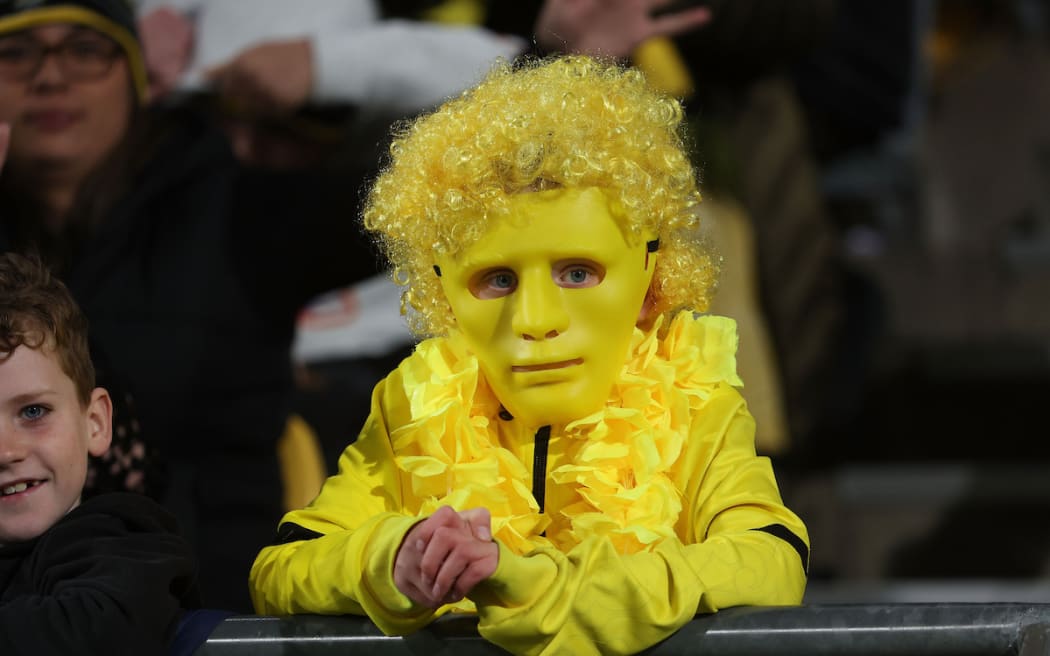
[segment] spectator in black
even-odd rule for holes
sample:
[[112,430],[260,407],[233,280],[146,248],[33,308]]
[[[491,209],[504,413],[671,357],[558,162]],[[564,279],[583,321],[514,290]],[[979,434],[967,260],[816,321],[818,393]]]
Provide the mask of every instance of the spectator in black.
[[131,7],[121,0],[40,1],[31,3],[0,0],[0,123],[10,124],[10,150],[0,185],[0,249],[40,255],[65,282],[91,322],[95,353],[135,396],[145,438],[157,446],[167,468],[168,484],[162,500],[175,513],[199,555],[206,605],[247,611],[246,577],[257,546],[268,542],[282,510],[275,445],[287,421],[291,381],[288,351],[297,309],[314,294],[376,272],[376,259],[354,225],[355,188],[320,171],[277,172],[244,168],[234,159],[221,132],[191,113],[162,113],[143,109],[147,85]]
[[[112,405],[107,390],[96,386],[87,344],[86,321],[64,286],[38,262],[13,253],[0,254],[0,650],[7,656],[47,656],[61,654],[160,654],[172,639],[184,609],[197,605],[196,572],[190,548],[178,534],[173,517],[149,498],[132,494],[108,494],[82,501],[89,454],[101,454],[110,443]],[[0,141],[0,165],[7,145]]]

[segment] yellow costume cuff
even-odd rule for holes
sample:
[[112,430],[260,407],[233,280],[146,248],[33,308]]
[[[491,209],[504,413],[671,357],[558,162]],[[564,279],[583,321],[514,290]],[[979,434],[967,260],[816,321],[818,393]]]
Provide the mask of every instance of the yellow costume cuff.
[[537,595],[537,591],[547,590],[550,578],[556,574],[557,568],[552,565],[549,558],[519,555],[497,540],[499,548],[499,561],[495,572],[487,579],[479,584],[469,596],[477,605],[479,613],[484,613],[484,606],[498,606],[504,608],[514,608],[530,605]]
[[[382,600],[382,605],[392,614],[402,615],[407,620],[419,618],[433,614],[431,609],[418,605],[400,591],[394,583],[393,570],[398,550],[404,538],[414,525],[420,522],[423,518],[404,516],[392,516],[384,519],[371,536],[369,549],[370,555],[365,563],[365,580],[373,599]],[[349,571],[353,571],[353,563]]]

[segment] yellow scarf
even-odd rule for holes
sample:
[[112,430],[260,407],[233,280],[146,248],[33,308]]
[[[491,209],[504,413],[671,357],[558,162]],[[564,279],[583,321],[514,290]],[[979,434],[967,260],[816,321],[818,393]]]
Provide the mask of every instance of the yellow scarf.
[[573,489],[575,500],[550,516],[541,513],[529,487],[531,472],[511,451],[500,445],[497,428],[501,406],[479,372],[477,360],[452,339],[436,338],[422,342],[402,370],[411,419],[391,433],[398,467],[408,475],[413,495],[422,500],[419,514],[429,514],[444,504],[459,509],[486,506],[492,515],[493,535],[516,553],[525,554],[540,546],[554,546],[565,553],[590,535],[606,535],[622,554],[652,549],[661,539],[671,536],[683,504],[673,476],[693,417],[719,385],[742,385],[736,373],[737,330],[732,319],[681,312],[673,318],[664,335],[660,335],[661,320],[648,331],[635,330],[626,362],[604,409],[564,426],[568,463],[551,470],[548,481]]

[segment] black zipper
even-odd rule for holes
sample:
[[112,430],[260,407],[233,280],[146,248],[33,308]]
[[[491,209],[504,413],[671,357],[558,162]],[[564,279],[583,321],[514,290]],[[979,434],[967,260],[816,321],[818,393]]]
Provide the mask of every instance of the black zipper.
[[544,513],[545,501],[546,473],[547,466],[548,448],[550,437],[551,427],[547,425],[542,427],[536,432],[535,437],[532,492],[538,504],[540,513]]

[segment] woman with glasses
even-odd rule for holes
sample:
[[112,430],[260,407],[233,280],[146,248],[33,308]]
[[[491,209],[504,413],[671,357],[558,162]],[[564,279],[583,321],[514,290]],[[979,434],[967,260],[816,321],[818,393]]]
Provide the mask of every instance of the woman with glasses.
[[[292,385],[289,352],[296,312],[312,295],[375,273],[377,264],[369,243],[358,236],[352,206],[357,189],[320,171],[280,172],[246,169],[233,158],[222,133],[194,113],[146,109],[147,81],[130,2],[123,0],[0,0],[0,127],[9,134],[9,147],[0,180],[0,250],[39,253],[70,289],[91,323],[94,358],[111,391],[118,387],[135,397],[135,409],[117,407],[116,441],[139,429],[166,467],[160,472],[147,470],[151,490],[174,512],[199,553],[205,605],[248,611],[245,581],[257,545],[269,542],[282,508],[275,444],[285,428]],[[114,471],[143,459],[142,443],[110,462]],[[127,488],[142,487],[143,472],[133,468],[120,483]]]
[[[0,39],[0,117],[12,124],[9,175],[33,183],[34,192],[50,227],[57,229],[71,209],[79,183],[113,150],[127,132],[136,100],[144,100],[145,73],[132,31],[116,22],[81,7],[64,6],[42,7],[38,21],[30,13],[4,9]],[[26,3],[3,2],[0,7],[22,6]]]

